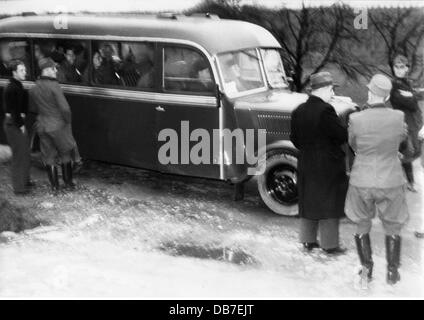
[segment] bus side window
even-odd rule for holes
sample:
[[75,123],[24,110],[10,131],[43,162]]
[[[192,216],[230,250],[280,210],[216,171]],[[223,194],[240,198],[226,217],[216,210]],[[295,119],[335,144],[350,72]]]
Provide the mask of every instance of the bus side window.
[[57,80],[62,83],[76,84],[81,83],[88,83],[88,54],[87,43],[82,41],[74,40],[50,39],[40,39],[34,41],[34,56],[36,76],[40,76],[41,72],[39,68],[39,62],[41,58],[49,57],[57,63]]
[[13,60],[21,60],[25,65],[27,73],[27,79],[29,79],[31,74],[30,65],[30,46],[28,40],[9,39],[0,41],[0,77],[11,77],[12,73],[9,68],[9,63]]
[[214,86],[211,74],[211,70],[207,59],[197,51],[188,48],[182,47],[166,46],[164,49],[164,90],[200,93],[212,93],[214,89]]
[[117,86],[122,84],[121,78],[118,72],[121,64],[121,59],[118,52],[118,44],[115,42],[97,41],[93,41],[92,62],[93,67],[92,72],[92,80],[93,84],[102,85],[112,85]]
[[154,52],[154,45],[151,43],[140,43],[129,42],[125,43],[121,43],[121,51],[123,59],[123,62],[120,68],[119,72],[123,86],[129,87],[148,88],[153,88],[155,83]]

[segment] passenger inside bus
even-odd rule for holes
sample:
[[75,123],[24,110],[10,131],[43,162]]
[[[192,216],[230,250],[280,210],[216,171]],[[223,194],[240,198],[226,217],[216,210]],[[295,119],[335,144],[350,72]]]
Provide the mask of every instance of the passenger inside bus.
[[[93,67],[93,79],[94,83],[100,84],[113,85],[120,85],[120,78],[117,72],[118,67],[119,69],[120,58],[115,53],[115,51],[112,45],[108,43],[103,43],[99,50],[94,53],[93,58],[93,64],[98,64]],[[100,55],[96,55],[97,52]]]
[[192,80],[188,87],[188,91],[203,92],[207,92],[213,90],[213,84],[211,75],[208,63],[203,57],[198,57],[192,62],[191,69],[189,75]]
[[247,84],[243,79],[241,76],[241,72],[240,67],[237,62],[236,63],[235,57],[231,57],[231,58],[227,60],[225,64],[226,68],[223,71],[226,90],[230,91],[231,92],[240,92],[248,90],[249,88]]
[[65,52],[65,58],[59,66],[57,74],[57,78],[59,82],[68,83],[78,83],[82,81],[82,72],[77,68],[76,63],[76,57],[74,48],[68,48]]
[[152,88],[154,85],[154,48],[152,44],[146,43],[121,43],[121,52],[124,61],[119,68],[119,73],[123,85],[126,86],[144,88]]
[[14,40],[8,41],[0,42],[0,76],[9,77],[13,76],[9,68],[9,62],[16,59],[23,61],[29,73],[30,67],[30,63],[29,42],[22,40]]
[[154,48],[152,44],[143,43],[145,44],[140,44],[136,47],[138,50],[135,55],[137,72],[141,75],[137,83],[137,87],[142,88],[154,88]]
[[102,56],[99,51],[94,52],[92,61],[93,63],[93,70],[92,79],[94,84],[116,85],[120,84],[115,72],[114,68],[111,68],[110,64],[103,63],[104,60]]
[[165,75],[165,88],[169,90],[178,91],[201,92],[211,92],[213,89],[213,84],[208,62],[200,53],[191,49],[170,46],[165,49],[165,65],[164,69]]

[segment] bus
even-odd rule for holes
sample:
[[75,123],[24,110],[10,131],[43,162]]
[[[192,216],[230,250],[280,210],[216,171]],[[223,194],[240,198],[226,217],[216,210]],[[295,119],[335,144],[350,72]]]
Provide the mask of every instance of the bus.
[[[6,67],[9,60],[20,58],[25,64],[29,73],[23,87],[31,88],[39,75],[38,60],[49,56],[58,64],[58,79],[71,106],[73,133],[83,158],[166,173],[221,180],[234,184],[237,198],[241,198],[244,183],[255,175],[261,199],[273,212],[283,215],[297,215],[297,150],[289,140],[291,112],[308,98],[306,94],[291,92],[283,64],[284,54],[280,44],[266,29],[248,22],[223,19],[211,14],[189,16],[174,14],[134,17],[79,15],[66,15],[66,23],[59,23],[55,15],[13,17],[0,20],[0,92],[7,85],[10,72]],[[332,103],[338,113],[342,115],[352,108],[352,102],[345,98],[335,99]],[[237,161],[240,154],[258,162]],[[253,146],[247,138],[253,129]],[[260,143],[259,135],[265,136],[265,143]],[[0,121],[4,117],[1,106]]]

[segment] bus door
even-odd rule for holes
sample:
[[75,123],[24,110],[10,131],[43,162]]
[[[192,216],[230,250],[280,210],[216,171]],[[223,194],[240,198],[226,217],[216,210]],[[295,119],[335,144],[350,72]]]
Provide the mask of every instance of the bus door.
[[[166,97],[165,101],[156,107],[157,117],[158,151],[158,166],[160,171],[184,175],[215,178],[220,178],[220,170],[218,162],[219,154],[219,148],[214,148],[214,143],[219,145],[218,137],[219,123],[219,111],[214,93],[215,87],[211,69],[208,61],[201,52],[189,47],[176,45],[163,45],[162,50],[162,80],[163,96]],[[174,132],[177,136],[179,141],[176,141]]]

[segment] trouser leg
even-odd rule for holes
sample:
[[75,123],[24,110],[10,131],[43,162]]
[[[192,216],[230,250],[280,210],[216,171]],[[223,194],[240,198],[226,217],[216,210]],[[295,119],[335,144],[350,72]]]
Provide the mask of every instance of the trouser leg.
[[318,221],[319,220],[313,220],[302,218],[300,220],[300,226],[299,239],[301,243],[312,243],[317,242]]
[[31,179],[30,176],[30,158],[31,160],[29,144],[27,135],[24,135],[23,162],[23,171],[25,184],[26,184],[27,186]]
[[59,189],[59,184],[57,167],[54,165],[46,165],[45,167],[48,177],[51,187],[51,188],[53,192],[57,192]]
[[324,220],[319,220],[319,226],[320,244],[321,248],[325,249],[329,249],[336,248],[339,246],[339,219],[322,219]]
[[409,212],[407,203],[406,198],[406,190],[405,186],[398,187],[387,189],[383,189],[379,190],[379,195],[377,199],[376,204],[378,212],[378,215],[382,222],[383,227],[385,234],[389,236],[394,235],[399,235],[403,227],[407,222],[409,218]]
[[54,142],[48,134],[41,131],[39,134],[42,159],[44,163],[49,182],[50,182],[51,188],[55,194],[59,189],[58,173],[56,165],[56,158],[58,153],[54,144]]
[[406,162],[401,164],[404,170],[407,180],[410,184],[412,184],[414,183],[414,179],[413,170],[412,162]]
[[74,145],[76,146],[72,149],[71,153],[72,161],[76,163],[82,162],[81,161],[82,159],[80,155],[79,150],[77,145]]
[[74,181],[73,183],[72,164],[70,160],[69,162],[61,164],[62,172],[62,177],[66,188],[73,189],[75,186]]
[[15,192],[22,192],[26,190],[27,179],[28,175],[29,167],[29,153],[27,149],[27,145],[25,136],[20,129],[15,126],[11,125],[6,125],[5,128],[6,133],[12,152],[11,175],[12,185]]

